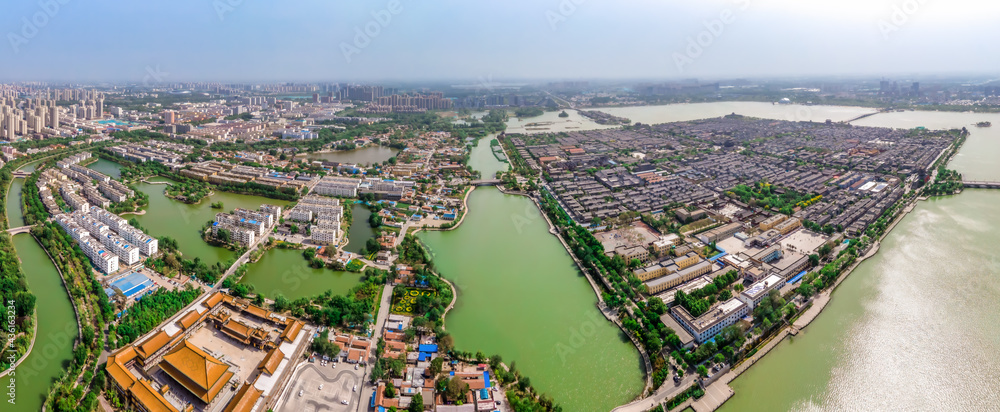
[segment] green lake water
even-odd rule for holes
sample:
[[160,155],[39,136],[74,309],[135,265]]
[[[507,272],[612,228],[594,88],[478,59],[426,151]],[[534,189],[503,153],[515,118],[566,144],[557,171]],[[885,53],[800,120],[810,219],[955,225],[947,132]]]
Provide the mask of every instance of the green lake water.
[[[236,257],[234,252],[223,248],[210,246],[201,237],[199,230],[208,222],[214,220],[216,213],[223,212],[231,212],[234,208],[258,209],[261,204],[272,204],[284,207],[290,202],[273,199],[216,191],[214,195],[205,198],[198,204],[187,204],[168,198],[164,193],[166,186],[161,184],[140,183],[134,186],[149,195],[149,204],[144,215],[134,215],[139,223],[151,236],[158,237],[168,236],[176,240],[185,259],[193,259],[198,257],[210,265],[219,262],[225,262]],[[212,209],[211,203],[223,201],[223,209]],[[157,177],[149,180],[168,182],[167,178]],[[133,215],[125,215],[126,219]]]
[[383,162],[396,155],[399,151],[395,149],[383,146],[373,145],[351,150],[322,153],[311,153],[306,156],[308,160],[317,160],[368,165],[375,164]]
[[344,295],[353,287],[360,283],[361,274],[325,269],[316,269],[309,267],[308,263],[302,255],[302,250],[286,249],[279,249],[275,248],[267,251],[259,261],[250,265],[241,282],[254,285],[256,291],[263,293],[267,298],[273,298],[280,294],[292,300],[303,297],[313,297],[330,289],[334,295]]
[[365,246],[367,241],[375,237],[375,231],[367,221],[372,213],[366,206],[358,204],[350,204],[352,215],[352,223],[349,228],[348,233],[348,243],[343,249],[353,253],[360,253]]
[[86,167],[102,173],[109,176],[113,179],[120,179],[122,166],[118,163],[103,159],[99,159],[95,162],[87,165]]
[[[596,307],[597,298],[592,288],[555,236],[548,233],[548,225],[535,205],[525,197],[506,195],[491,187],[482,187],[470,194],[468,214],[460,227],[448,232],[421,232],[419,237],[431,250],[439,272],[458,287],[458,298],[455,308],[447,315],[446,326],[459,350],[501,355],[508,364],[513,361],[539,391],[551,395],[566,411],[607,411],[636,397],[644,386],[644,372],[641,359],[636,349],[614,324],[604,318]],[[481,139],[472,163],[476,170],[500,169],[502,165],[489,152],[489,139]]]

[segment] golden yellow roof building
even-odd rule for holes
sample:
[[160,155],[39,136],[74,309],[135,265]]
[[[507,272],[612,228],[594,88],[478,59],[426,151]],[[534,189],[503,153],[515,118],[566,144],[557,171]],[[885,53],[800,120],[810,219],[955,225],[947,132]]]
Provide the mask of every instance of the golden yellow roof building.
[[250,412],[257,401],[261,396],[263,392],[257,389],[251,383],[244,383],[244,384],[229,403],[224,410],[224,412]]
[[186,389],[204,402],[209,404],[214,399],[229,380],[235,374],[229,370],[228,365],[209,355],[185,339],[176,347],[163,356],[163,360],[159,365],[162,370]]

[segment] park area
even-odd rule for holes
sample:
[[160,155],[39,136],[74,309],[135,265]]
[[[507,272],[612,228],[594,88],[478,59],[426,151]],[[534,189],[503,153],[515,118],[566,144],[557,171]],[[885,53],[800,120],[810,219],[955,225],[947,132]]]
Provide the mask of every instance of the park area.
[[391,313],[396,314],[410,316],[417,312],[416,308],[421,304],[417,301],[426,296],[426,300],[430,301],[436,296],[436,292],[430,289],[403,288],[403,294],[394,294],[393,300],[391,308]]
[[784,214],[792,214],[798,208],[802,208],[807,207],[812,204],[821,199],[821,196],[808,194],[799,193],[794,191],[776,188],[764,181],[760,181],[752,186],[742,185],[738,185],[726,194],[748,204],[752,207],[759,206],[769,209],[778,211]]

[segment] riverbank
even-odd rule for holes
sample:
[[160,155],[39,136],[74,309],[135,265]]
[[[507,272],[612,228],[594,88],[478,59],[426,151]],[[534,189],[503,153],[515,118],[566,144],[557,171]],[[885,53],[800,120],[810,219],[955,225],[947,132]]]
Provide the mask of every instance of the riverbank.
[[[429,231],[449,231],[457,229],[462,224],[469,213],[468,200],[471,194],[476,188],[476,186],[470,186],[469,190],[467,190],[463,198],[462,203],[463,211],[460,218],[449,227],[443,227],[439,226],[435,227],[429,226],[425,226],[417,227],[411,234],[415,235],[422,230]],[[400,237],[404,236],[408,233],[401,233]]]
[[76,319],[78,336],[82,335],[82,328],[80,322],[80,314],[76,304],[75,303],[72,298],[72,294],[68,285],[66,282],[65,277],[58,264],[45,247],[41,247],[41,243],[37,237],[32,232],[31,236],[39,245],[46,254],[57,271],[59,275],[68,298],[72,304]]
[[705,396],[693,402],[690,406],[696,411],[713,411],[719,408],[736,393],[729,384],[745,372],[775,348],[787,337],[796,335],[818,318],[831,301],[833,293],[842,282],[863,262],[876,255],[879,249],[879,244],[897,225],[908,214],[916,207],[917,198],[908,202],[879,238],[866,250],[864,255],[855,260],[837,279],[831,287],[818,294],[808,303],[809,307],[796,318],[791,325],[786,325],[776,334],[770,338],[750,357],[733,366],[726,374],[705,388],[706,394],[713,393],[722,396]]
[[605,318],[617,325],[620,330],[627,336],[639,352],[643,359],[645,365],[646,385],[636,400],[642,399],[643,397],[653,385],[652,375],[653,371],[651,360],[649,355],[639,340],[628,332],[617,316],[617,312],[613,312],[604,302],[603,295],[598,285],[587,270],[583,263],[577,258],[570,247],[560,234],[558,229],[546,214],[542,206],[536,197],[532,196],[524,195],[532,200],[539,212],[546,221],[549,227],[549,232],[555,236],[575,263],[579,270],[589,282],[594,292],[598,299],[597,307]]
[[0,372],[0,378],[8,375],[11,371],[15,371],[28,357],[34,347],[36,339],[38,327],[37,318],[37,313],[33,313],[32,316],[33,325],[32,334],[32,338],[26,351],[24,355],[17,359],[14,364]]
[[[871,243],[862,256],[856,259],[848,268],[843,271],[829,288],[819,293],[808,302],[809,307],[795,318],[790,325],[784,326],[781,331],[760,346],[755,354],[736,365],[728,372],[705,389],[706,394],[713,393],[721,396],[706,396],[694,402],[691,406],[695,411],[713,411],[719,408],[735,394],[729,384],[748,370],[772,350],[788,336],[796,336],[819,317],[832,300],[832,295],[838,288],[862,263],[878,254],[881,244],[903,219],[916,208],[918,201],[928,200],[928,197],[919,197],[915,196],[899,206],[900,210],[879,237]],[[934,164],[938,163],[947,164],[952,161],[961,147],[961,142],[957,147],[945,149],[938,157]],[[936,180],[936,171],[933,176],[932,182]]]
[[[506,190],[501,186],[496,186],[497,190],[505,195],[514,196],[522,196],[532,201],[534,205],[548,226],[548,233],[552,235],[557,239],[575,264],[578,270],[587,280],[598,300],[596,307],[607,320],[615,324],[639,352],[643,360],[645,371],[646,386],[640,394],[640,398],[646,393],[648,388],[652,386],[652,376],[653,370],[650,357],[640,342],[626,330],[615,312],[608,308],[604,301],[601,289],[597,282],[586,269],[585,265],[578,259],[561,235],[558,229],[545,212],[537,197],[531,195],[527,192]],[[475,187],[467,192],[463,202],[465,212],[460,220],[453,226],[449,228],[426,228],[428,230],[448,231],[457,228],[471,211],[468,206],[468,199]],[[414,234],[425,228],[418,228]],[[449,307],[449,311],[454,305],[454,301]]]

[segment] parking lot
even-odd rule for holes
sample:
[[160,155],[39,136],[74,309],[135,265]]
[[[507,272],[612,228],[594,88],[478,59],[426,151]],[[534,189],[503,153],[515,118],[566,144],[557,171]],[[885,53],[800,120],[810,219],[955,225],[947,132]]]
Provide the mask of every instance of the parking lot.
[[[302,367],[293,378],[284,399],[280,401],[275,410],[282,412],[312,412],[325,411],[340,412],[357,410],[362,389],[361,378],[364,369],[355,370],[352,364],[339,363],[335,369],[330,363],[324,366],[317,362]],[[357,385],[357,392],[352,391]],[[342,404],[346,400],[348,404]]]

